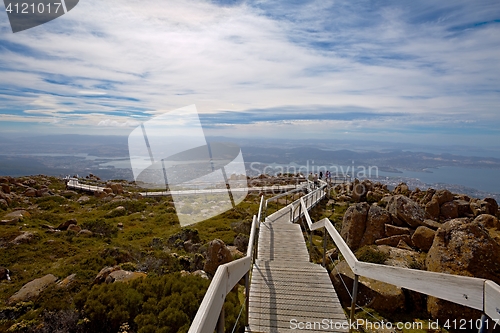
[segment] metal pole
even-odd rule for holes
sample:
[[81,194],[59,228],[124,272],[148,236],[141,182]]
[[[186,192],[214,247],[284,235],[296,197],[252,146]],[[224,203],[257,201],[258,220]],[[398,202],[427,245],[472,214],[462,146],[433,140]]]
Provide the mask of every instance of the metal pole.
[[245,295],[246,296],[245,303],[245,326],[249,327],[249,306],[250,286],[250,280],[249,276],[250,272],[249,270],[245,276],[245,286],[246,290]]
[[[359,276],[357,275],[355,275],[355,277],[353,287],[352,298],[351,305],[350,320],[350,324],[354,323],[355,312],[356,306],[356,301],[358,290],[358,280]],[[352,333],[352,326],[349,327],[351,327],[350,330]]]
[[298,219],[300,220],[302,213],[302,206],[300,201],[299,204],[299,212]]
[[309,235],[310,247],[311,257],[310,255],[311,261],[312,262],[313,244],[312,240],[313,232],[312,230],[309,230]]
[[217,331],[217,333],[224,333],[225,316],[224,307],[222,307],[221,312],[219,316],[216,329]]
[[481,317],[481,325],[478,332],[481,333],[486,333],[488,328],[487,321],[487,316],[483,313]]
[[326,254],[327,236],[327,232],[326,227],[324,227],[323,232],[324,232],[323,243],[323,267],[326,267]]

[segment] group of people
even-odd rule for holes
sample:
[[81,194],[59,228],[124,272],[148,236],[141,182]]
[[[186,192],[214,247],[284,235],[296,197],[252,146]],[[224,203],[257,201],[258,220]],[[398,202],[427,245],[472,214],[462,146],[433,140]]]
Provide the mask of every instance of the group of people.
[[324,180],[330,183],[331,183],[331,176],[332,178],[331,172],[327,170],[324,175],[323,172],[324,171],[320,171],[318,176],[318,173],[313,174],[311,171],[308,177],[309,182],[310,181],[313,182],[316,187],[319,187],[319,180],[323,180],[323,176],[324,176]]

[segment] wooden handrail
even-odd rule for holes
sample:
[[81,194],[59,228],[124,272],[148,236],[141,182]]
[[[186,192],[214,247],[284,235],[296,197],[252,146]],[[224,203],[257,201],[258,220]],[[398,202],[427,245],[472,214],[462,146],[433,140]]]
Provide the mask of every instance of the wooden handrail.
[[[258,214],[253,217],[247,252],[245,257],[219,266],[205,295],[199,308],[188,332],[191,333],[213,333],[217,325],[218,319],[224,304],[225,297],[244,276],[249,273],[252,267],[253,263],[254,254],[256,250],[255,244],[255,240],[257,236],[257,230],[261,221],[262,215],[267,206],[267,201],[264,201],[263,195],[260,202]],[[324,185],[314,191],[288,205],[290,209],[301,204],[301,199],[305,197],[312,196],[316,193],[316,200],[311,200],[309,209],[322,199],[325,195],[323,190],[326,185]],[[247,300],[250,292],[247,288]],[[318,197],[317,192],[322,194]],[[303,209],[307,212],[307,208]]]
[[[219,266],[202,301],[188,332],[191,333],[213,333],[216,327],[219,316],[223,307],[226,296],[243,277],[250,272],[253,262],[255,247],[256,232],[259,225],[259,221],[264,205],[264,198],[262,195],[260,203],[258,214],[253,216],[252,224],[246,256],[237,260]],[[247,290],[247,298],[249,294],[249,290]]]
[[[311,224],[310,230],[315,230],[324,227],[355,275],[363,276],[369,278],[446,300],[462,305],[483,311],[486,315],[495,320],[500,320],[500,286],[489,280],[478,278],[440,273],[362,262],[358,261],[354,254],[350,249],[328,218],[325,218],[320,221]],[[306,209],[305,216],[309,215]]]

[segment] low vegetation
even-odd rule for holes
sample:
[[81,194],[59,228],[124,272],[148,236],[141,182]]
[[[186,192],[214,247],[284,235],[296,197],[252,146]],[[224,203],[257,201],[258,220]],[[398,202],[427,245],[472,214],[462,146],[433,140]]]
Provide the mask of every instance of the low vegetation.
[[[181,228],[171,199],[167,197],[153,198],[138,198],[131,192],[98,199],[90,194],[66,191],[62,180],[52,177],[36,176],[15,179],[20,185],[11,185],[11,204],[0,207],[0,220],[10,212],[22,210],[26,213],[18,222],[0,225],[0,266],[10,269],[10,281],[0,280],[0,332],[186,332],[211,281],[191,273],[203,268],[205,245],[216,237],[229,245],[233,245],[234,238],[242,232],[242,226],[249,225],[258,208],[260,197],[251,195],[235,209],[188,228]],[[51,273],[61,281],[74,273],[72,282],[62,288],[56,283],[28,302],[9,304],[9,298],[28,282]],[[120,282],[96,284],[93,280],[103,268],[117,266],[126,271],[144,272],[148,277],[124,283]],[[226,301],[226,327],[231,332],[242,305],[238,292],[231,292]],[[46,187],[52,195],[28,197],[23,194],[27,186],[34,189]],[[72,219],[76,220],[77,227],[89,233],[81,233],[77,230],[58,230],[59,226]],[[175,242],[179,235],[196,234],[192,241],[197,245],[187,249],[184,240]],[[33,234],[27,242],[14,243],[16,236]],[[239,322],[237,332],[242,332],[243,325]]]

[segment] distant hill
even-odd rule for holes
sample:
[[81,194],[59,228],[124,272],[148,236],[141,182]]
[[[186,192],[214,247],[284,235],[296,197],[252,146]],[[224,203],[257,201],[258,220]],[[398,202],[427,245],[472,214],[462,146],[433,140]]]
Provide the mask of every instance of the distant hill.
[[30,175],[34,175],[43,174],[47,175],[56,176],[68,173],[68,170],[61,168],[55,168],[49,167],[43,164],[38,160],[34,158],[30,157],[18,157],[0,156],[0,175],[7,175],[16,177]]
[[85,154],[104,157],[119,157],[128,156],[128,138],[125,136],[110,136],[78,135],[68,134],[66,135],[53,135],[20,137],[13,140],[0,141],[0,146],[2,154]]
[[128,141],[128,136],[96,135],[88,135],[66,134],[62,135],[54,135],[32,136],[23,137],[16,140],[16,142],[22,142],[44,144],[54,144],[77,145],[93,145],[112,144],[110,145],[122,144],[126,145]]

